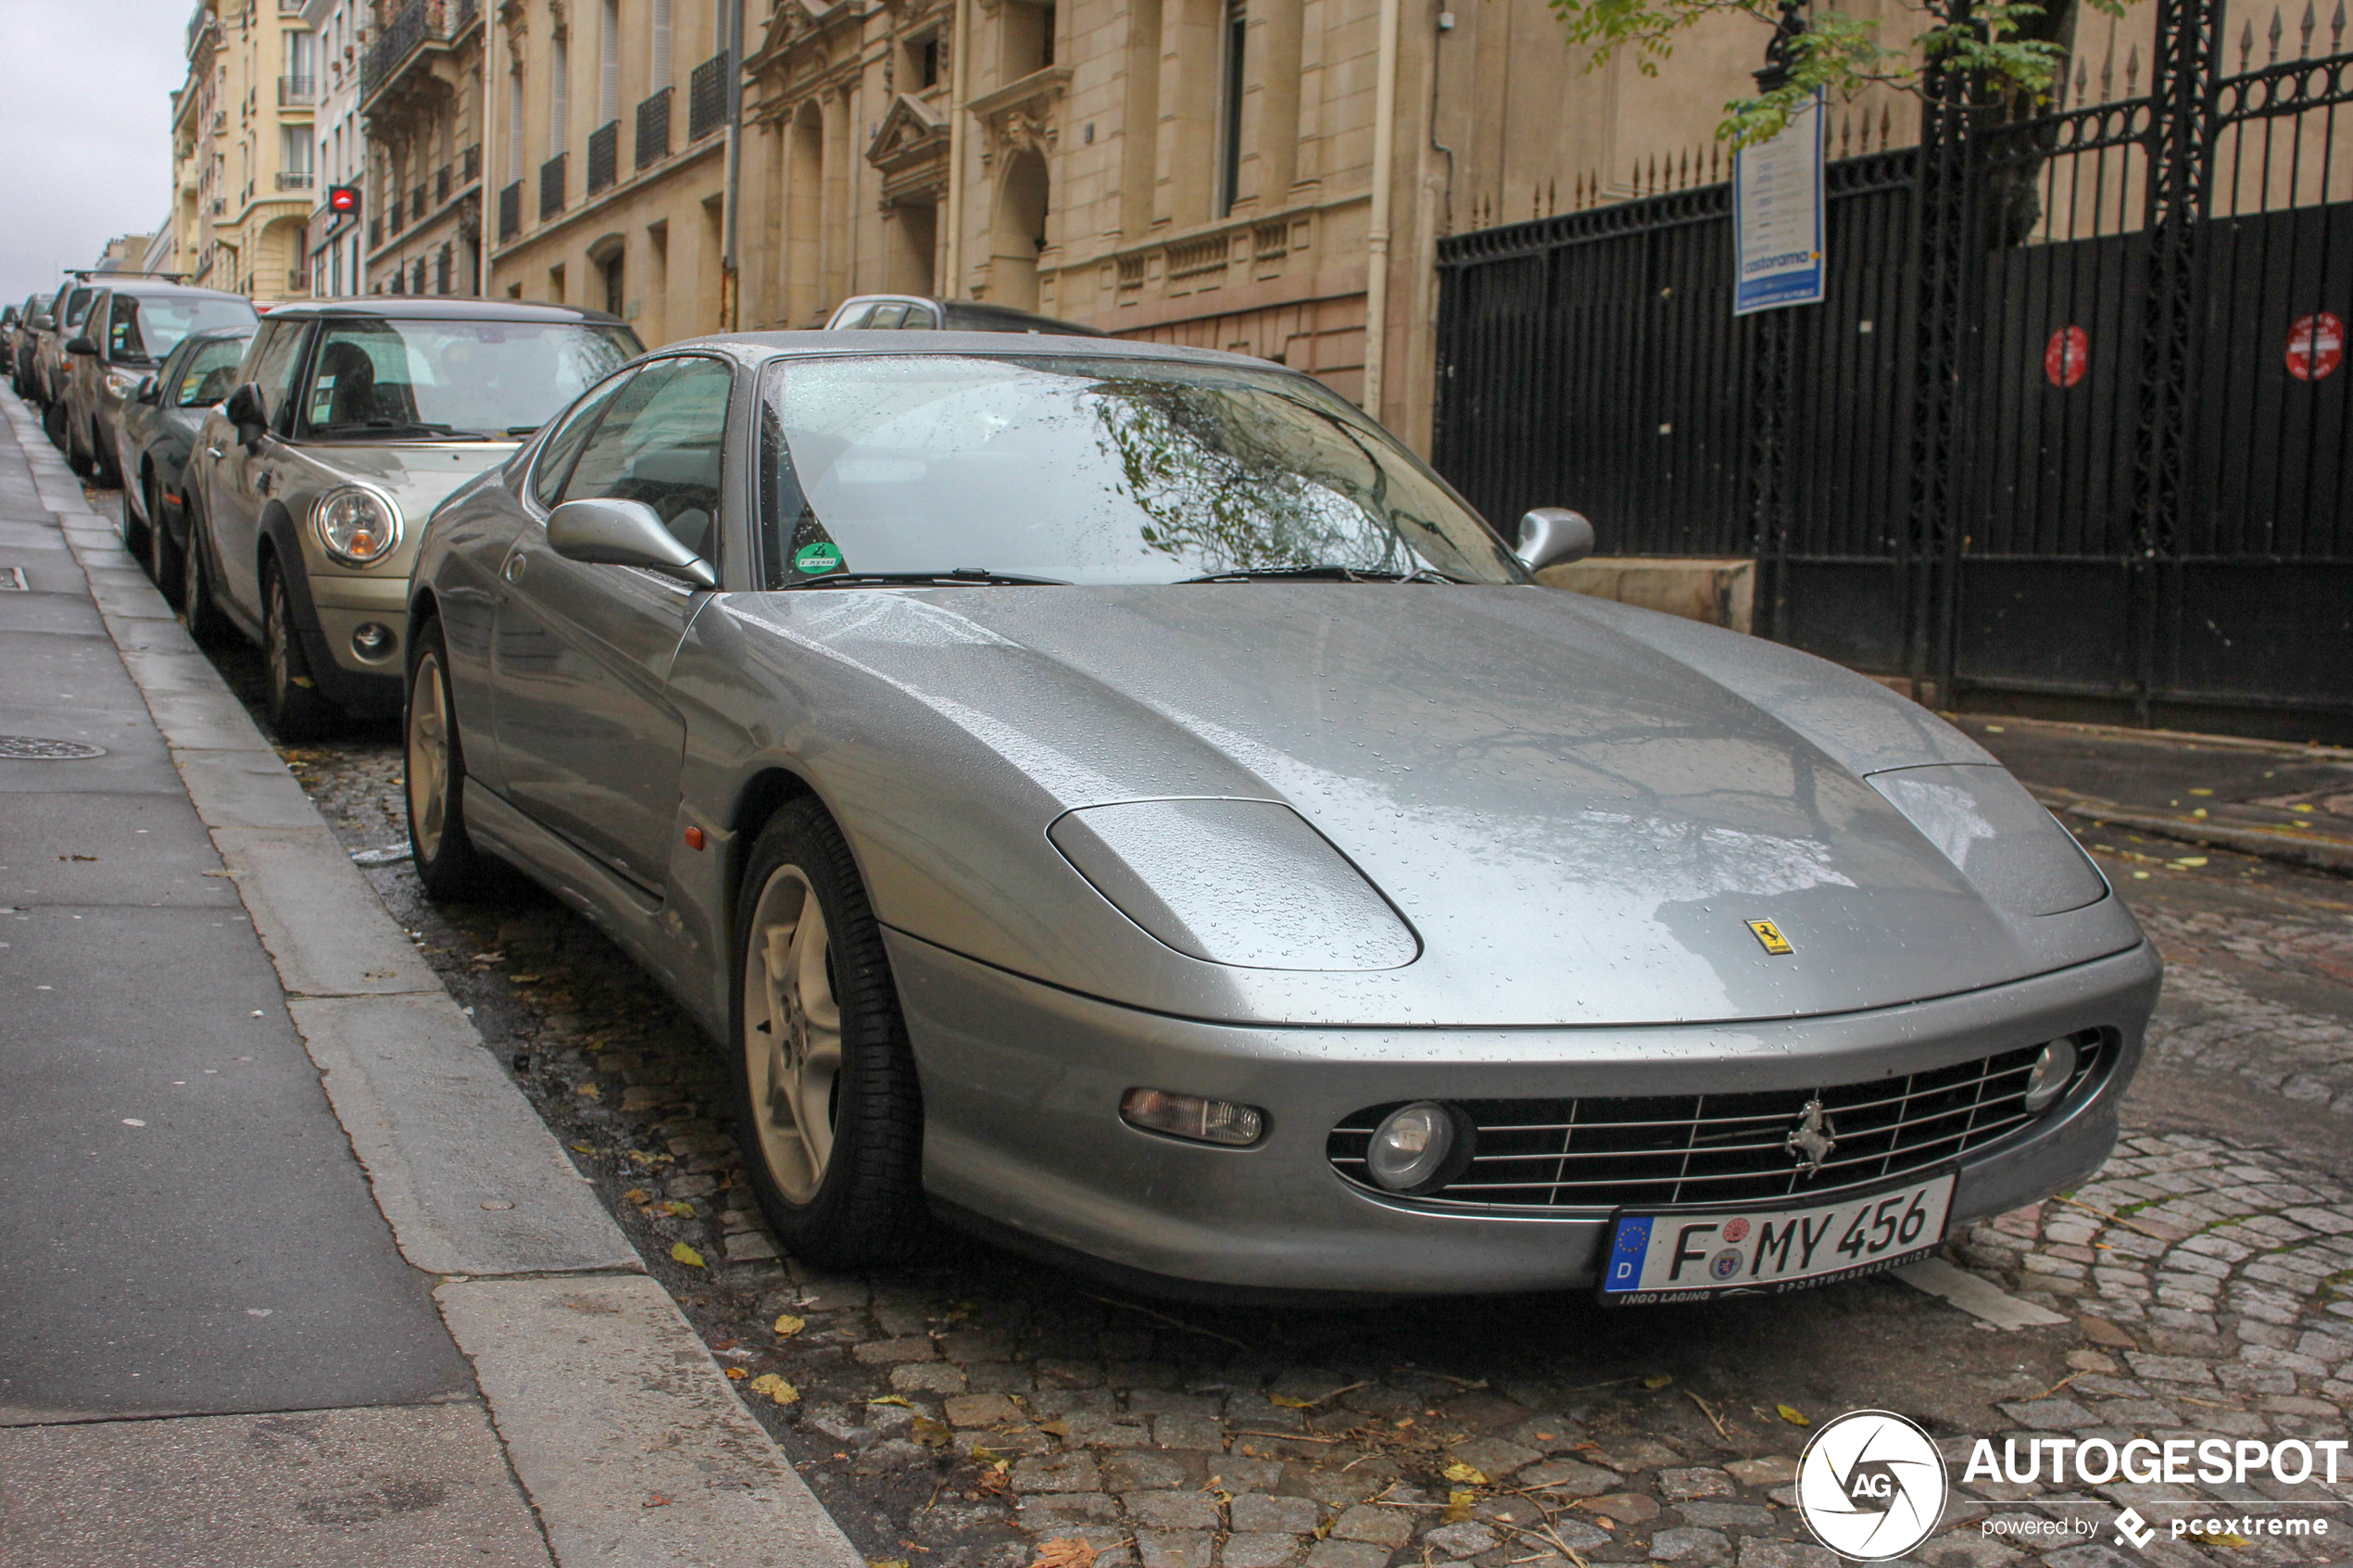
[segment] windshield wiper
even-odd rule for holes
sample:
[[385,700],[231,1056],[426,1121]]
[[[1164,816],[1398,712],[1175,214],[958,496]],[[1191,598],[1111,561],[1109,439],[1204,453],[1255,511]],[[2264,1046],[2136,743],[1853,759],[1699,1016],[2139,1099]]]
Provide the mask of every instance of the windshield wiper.
[[382,436],[418,434],[474,441],[500,439],[484,432],[461,429],[448,424],[421,421],[366,420],[310,426],[309,433],[313,435],[346,435]]
[[910,583],[933,583],[944,585],[1073,585],[1066,580],[1007,573],[975,568],[960,568],[946,571],[869,573],[836,573],[805,579],[783,585],[787,592],[836,586],[900,585]]
[[1462,580],[1426,567],[1408,572],[1348,567],[1335,563],[1306,566],[1245,569],[1179,580],[1179,584],[1248,582],[1252,581],[1332,581],[1354,583],[1374,582],[1427,582],[1456,583]]

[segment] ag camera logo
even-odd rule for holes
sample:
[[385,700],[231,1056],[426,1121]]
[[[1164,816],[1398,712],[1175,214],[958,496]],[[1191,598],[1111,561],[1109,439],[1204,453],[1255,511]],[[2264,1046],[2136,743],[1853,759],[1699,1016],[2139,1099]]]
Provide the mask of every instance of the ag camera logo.
[[1795,1486],[1799,1511],[1818,1540],[1844,1558],[1881,1562],[1911,1551],[1934,1530],[1945,1509],[1949,1482],[1944,1460],[1924,1431],[1906,1418],[1883,1411],[1859,1411],[1827,1423],[1809,1442],[1800,1461]]

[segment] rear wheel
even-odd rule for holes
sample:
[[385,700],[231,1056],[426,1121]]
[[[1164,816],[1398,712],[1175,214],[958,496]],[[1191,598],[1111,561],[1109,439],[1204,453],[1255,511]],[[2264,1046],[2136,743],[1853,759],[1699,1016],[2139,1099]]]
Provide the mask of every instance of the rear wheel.
[[151,577],[167,600],[176,606],[181,596],[181,563],[161,508],[162,501],[160,491],[151,472],[143,476],[141,483],[146,508],[146,564]]
[[126,488],[113,449],[98,421],[94,418],[91,427],[90,449],[96,472],[102,483],[111,487]]
[[465,823],[465,765],[449,678],[446,644],[437,620],[428,620],[412,638],[404,724],[406,788],[412,864],[428,896],[439,900],[459,898],[479,888],[484,872],[484,859],[469,839]]
[[318,691],[294,616],[283,569],[274,560],[264,566],[264,648],[267,675],[265,694],[269,715],[281,738],[294,740],[315,738],[330,731],[340,715],[338,709]]
[[63,450],[67,444],[67,425],[65,410],[61,400],[52,397],[44,401],[42,422],[44,434],[54,446]]
[[132,491],[125,485],[120,492],[121,535],[125,550],[148,568],[152,578],[152,551],[149,540],[150,524],[142,522],[132,502]]
[[736,1005],[737,1130],[757,1200],[793,1255],[828,1268],[860,1268],[905,1256],[921,1237],[921,1094],[881,935],[845,839],[820,804],[803,799],[785,806],[770,821],[752,848],[739,900],[736,947],[739,982]]
[[185,544],[181,553],[181,617],[194,641],[200,646],[209,646],[223,640],[230,627],[214,598],[203,521],[199,513],[190,508]]

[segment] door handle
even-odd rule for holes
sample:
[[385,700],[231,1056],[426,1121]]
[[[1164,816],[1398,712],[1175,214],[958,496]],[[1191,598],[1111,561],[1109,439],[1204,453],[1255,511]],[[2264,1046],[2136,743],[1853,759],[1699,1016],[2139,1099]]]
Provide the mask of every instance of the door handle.
[[205,449],[208,457],[217,459],[223,458],[223,450],[216,446],[208,446]]
[[503,575],[510,583],[520,583],[524,575],[525,568],[525,558],[519,554],[510,556],[504,567]]

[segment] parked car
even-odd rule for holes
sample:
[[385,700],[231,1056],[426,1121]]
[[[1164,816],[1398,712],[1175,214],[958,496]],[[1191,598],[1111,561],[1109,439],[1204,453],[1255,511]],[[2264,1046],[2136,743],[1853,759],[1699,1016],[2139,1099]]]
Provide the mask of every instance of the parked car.
[[900,295],[864,295],[846,299],[828,320],[825,330],[940,330],[1101,337],[1110,335],[1092,328],[1001,306]]
[[585,388],[642,349],[625,323],[597,311],[513,302],[382,297],[278,304],[261,321],[222,408],[207,413],[182,487],[188,516],[181,589],[183,616],[200,639],[232,625],[265,647],[269,715],[283,735],[314,734],[343,714],[397,713],[401,700],[405,586],[423,518],[463,481],[507,459],[519,442]]
[[1991,757],[1948,724],[1865,678],[1776,644],[1537,585],[1534,571],[1592,547],[1574,512],[1531,511],[1513,549],[1387,432],[1308,376],[1241,357],[1114,341],[952,333],[890,342],[823,332],[733,335],[674,345],[603,380],[508,463],[457,491],[429,521],[409,591],[406,782],[415,869],[434,897],[459,894],[487,855],[521,866],[630,948],[722,1045],[754,1193],[793,1254],[835,1268],[908,1251],[925,1209],[1036,1253],[1165,1289],[1444,1293],[1600,1286],[1619,1302],[1790,1288],[1924,1256],[1955,1226],[2070,1186],[2107,1157],[2160,977],[2158,955],[2077,845]]
[[11,304],[0,308],[0,369],[13,373],[16,329],[19,316],[19,307]]
[[47,329],[49,312],[55,295],[36,293],[28,296],[19,312],[17,320],[10,333],[10,384],[19,396],[31,399],[33,395],[31,376],[34,364],[38,332]]
[[64,393],[67,458],[74,470],[118,487],[124,482],[117,467],[117,426],[124,399],[189,332],[208,328],[249,325],[258,320],[252,303],[245,295],[147,278],[111,280],[92,298],[82,332],[67,343]]
[[154,581],[170,597],[176,597],[183,568],[181,555],[187,534],[182,476],[206,413],[224,401],[236,383],[236,372],[257,327],[245,325],[191,332],[175,345],[154,375],[144,379],[122,407],[116,438],[114,464],[122,477],[123,532],[127,548],[144,557]]
[[65,370],[64,344],[80,333],[89,307],[98,290],[79,273],[58,293],[58,302],[53,307],[51,325],[38,332],[35,344],[35,396],[42,406],[44,434],[62,452],[67,435],[63,400]]

